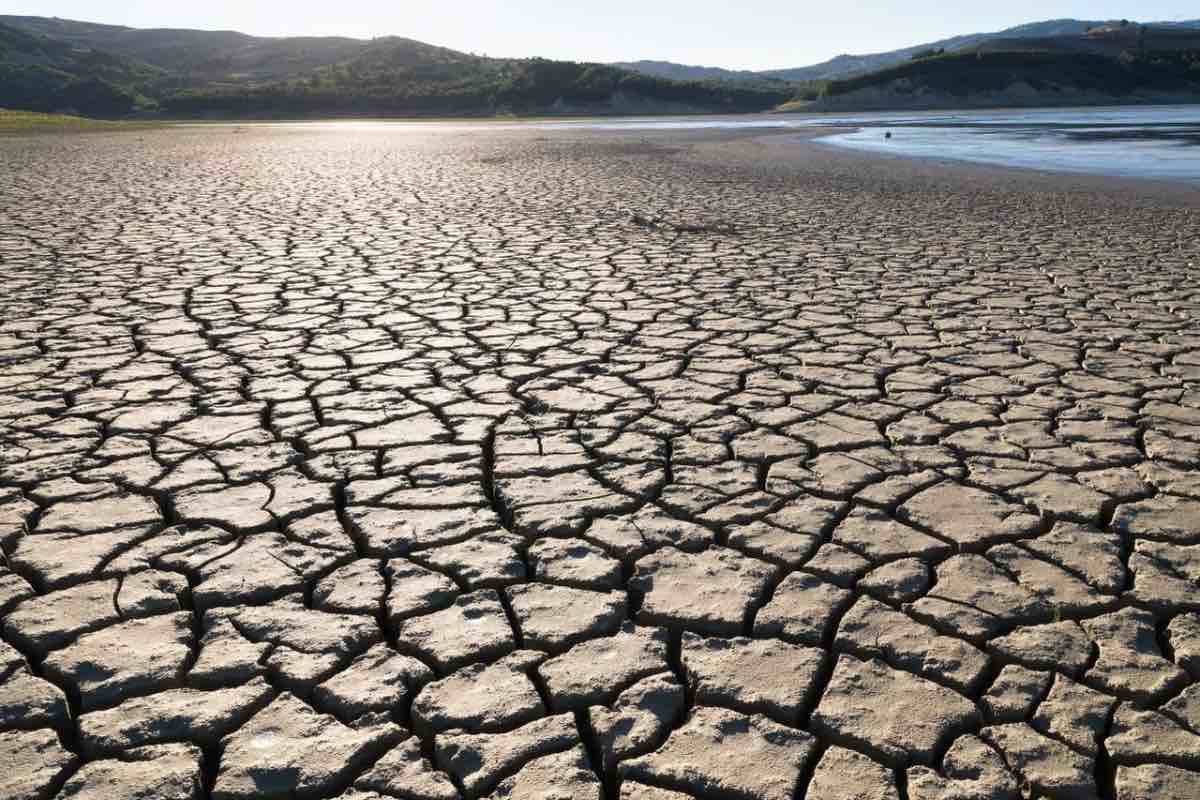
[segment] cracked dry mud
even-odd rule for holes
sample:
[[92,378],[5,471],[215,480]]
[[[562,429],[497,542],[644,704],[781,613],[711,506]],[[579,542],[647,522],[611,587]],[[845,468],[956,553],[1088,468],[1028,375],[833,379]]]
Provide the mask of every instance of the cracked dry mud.
[[0,142],[0,616],[0,798],[459,800],[479,798],[713,800],[1178,800],[1200,796],[1200,234],[1195,200],[1140,189],[863,159],[772,136],[336,129],[222,128]]

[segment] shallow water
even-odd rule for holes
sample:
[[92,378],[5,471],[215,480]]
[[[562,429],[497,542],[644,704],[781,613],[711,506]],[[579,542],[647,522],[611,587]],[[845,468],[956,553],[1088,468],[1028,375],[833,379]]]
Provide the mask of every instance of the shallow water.
[[806,129],[836,127],[839,131],[816,140],[824,144],[902,156],[944,159],[1050,171],[1136,177],[1200,183],[1200,105],[958,112],[882,112],[833,115],[744,115],[673,117],[641,117],[514,121],[476,120],[397,121],[393,120],[356,120],[238,123],[238,127],[273,127],[312,130],[458,132],[524,129],[630,131],[677,131],[711,129]]
[[1200,184],[1200,107],[1187,107],[1006,112],[942,115],[919,118],[906,117],[860,123],[859,130],[820,138],[820,142],[863,150],[907,156],[956,160],[1040,170],[1173,180]]

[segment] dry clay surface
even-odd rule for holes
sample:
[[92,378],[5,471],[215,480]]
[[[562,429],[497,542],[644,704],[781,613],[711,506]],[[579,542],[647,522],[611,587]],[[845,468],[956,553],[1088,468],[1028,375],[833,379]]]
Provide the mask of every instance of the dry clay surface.
[[207,129],[0,141],[0,797],[184,799],[893,800],[1179,800],[1200,797],[1200,236],[1195,204],[1021,179],[974,179],[805,150],[789,166],[770,162],[753,144],[557,133],[300,128]]

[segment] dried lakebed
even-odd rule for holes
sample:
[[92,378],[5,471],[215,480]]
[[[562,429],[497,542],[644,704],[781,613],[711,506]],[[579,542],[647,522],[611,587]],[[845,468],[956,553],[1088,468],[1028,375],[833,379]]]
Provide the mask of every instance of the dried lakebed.
[[815,800],[1173,799],[1200,796],[1200,242],[1197,198],[1127,185],[871,160],[755,133],[360,130],[337,127],[292,130],[209,128],[0,142],[0,508],[0,796],[7,798],[314,798],[432,800],[499,798]]

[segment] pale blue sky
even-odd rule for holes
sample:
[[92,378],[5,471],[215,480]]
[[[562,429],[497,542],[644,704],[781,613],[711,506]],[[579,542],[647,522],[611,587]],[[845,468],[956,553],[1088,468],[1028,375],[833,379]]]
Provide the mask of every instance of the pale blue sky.
[[538,56],[593,61],[656,59],[731,68],[762,69],[804,66],[841,53],[879,52],[963,33],[996,30],[1025,22],[1066,17],[1097,19],[1126,17],[1141,20],[1200,18],[1197,0],[1011,0],[983,2],[976,0],[868,0],[864,2],[808,2],[793,0],[590,0],[208,0],[2,0],[0,13],[51,16],[140,27],[177,27],[236,30],[257,35],[343,35],[361,37],[400,35],[461,50],[496,56]]

